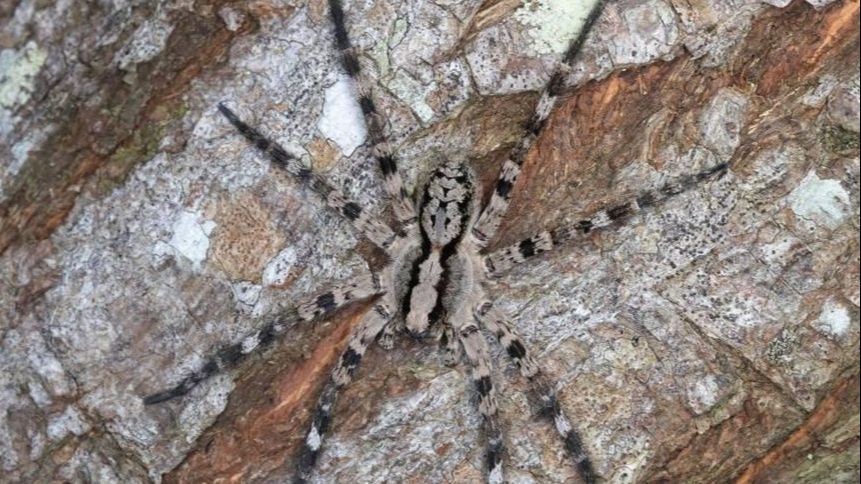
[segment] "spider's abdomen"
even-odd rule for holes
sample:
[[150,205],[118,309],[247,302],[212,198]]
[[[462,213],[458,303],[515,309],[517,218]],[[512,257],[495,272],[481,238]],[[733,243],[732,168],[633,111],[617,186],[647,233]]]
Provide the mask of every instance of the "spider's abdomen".
[[418,337],[425,335],[430,325],[445,316],[444,297],[450,293],[449,286],[459,284],[451,278],[458,271],[452,271],[451,265],[456,259],[457,248],[473,217],[475,187],[473,174],[466,164],[447,161],[435,170],[426,184],[419,209],[421,233],[423,241],[422,253],[415,262],[415,276],[406,299],[406,327],[411,334]]
[[433,247],[442,249],[460,239],[471,216],[474,191],[473,175],[468,167],[464,163],[448,162],[436,169],[427,183],[420,208],[420,220],[423,232]]

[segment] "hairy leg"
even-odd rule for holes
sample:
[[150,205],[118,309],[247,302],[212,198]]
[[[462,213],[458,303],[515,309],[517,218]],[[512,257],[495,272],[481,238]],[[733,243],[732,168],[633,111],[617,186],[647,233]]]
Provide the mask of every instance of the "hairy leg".
[[555,70],[543,91],[535,111],[527,125],[525,134],[513,149],[503,165],[489,202],[483,209],[473,228],[473,234],[479,243],[484,245],[493,238],[508,208],[512,189],[516,183],[527,154],[546,122],[558,98],[562,94],[568,71],[580,52],[587,36],[603,9],[604,1],[600,0],[593,7],[577,36],[571,41],[559,67]]
[[324,178],[306,166],[296,157],[278,144],[272,141],[240,119],[237,115],[223,104],[219,104],[218,109],[237,130],[253,145],[269,157],[271,161],[317,193],[326,201],[327,205],[348,219],[360,234],[382,249],[387,251],[394,242],[397,237],[390,227],[379,218],[368,212],[355,202],[349,199],[339,190],[330,185]]
[[187,376],[173,388],[147,396],[142,400],[148,405],[163,402],[186,394],[202,381],[216,374],[233,368],[253,352],[270,346],[275,340],[298,322],[310,322],[325,318],[337,310],[355,301],[368,298],[381,293],[382,289],[377,274],[373,273],[349,280],[317,295],[300,301],[297,305],[291,307],[266,324],[260,329],[247,336],[238,342],[224,347],[216,353],[198,370]]
[[391,304],[379,303],[372,308],[364,317],[358,326],[354,329],[347,346],[331,374],[316,404],[311,426],[307,435],[297,464],[296,483],[304,483],[310,478],[320,452],[325,435],[330,428],[332,416],[337,398],[341,390],[347,385],[352,382],[353,376],[370,344],[376,339],[393,314]]
[[479,396],[479,411],[482,416],[483,426],[486,442],[485,462],[486,466],[488,484],[500,484],[504,482],[503,461],[504,447],[503,432],[498,417],[498,411],[496,397],[496,391],[493,385],[491,374],[492,365],[487,344],[477,325],[471,321],[456,326],[455,330],[472,370],[472,379]]
[[542,371],[523,343],[506,316],[489,302],[484,302],[476,308],[475,315],[482,325],[493,333],[529,383],[531,394],[538,407],[540,415],[552,421],[557,432],[562,439],[567,451],[576,464],[579,475],[587,484],[597,482],[597,477],[592,464],[582,444],[582,440],[559,404],[554,386]]
[[405,188],[397,166],[397,159],[385,136],[384,127],[385,122],[373,99],[372,92],[372,83],[364,75],[355,50],[352,46],[346,28],[344,11],[340,0],[329,0],[330,16],[334,27],[335,43],[340,53],[342,65],[345,71],[354,81],[360,106],[365,119],[372,151],[376,159],[383,178],[383,184],[392,204],[393,210],[398,221],[404,225],[413,225],[416,220],[415,208]]
[[684,176],[665,184],[657,189],[645,192],[635,198],[607,209],[601,210],[575,224],[541,232],[531,237],[509,246],[493,252],[485,256],[485,265],[489,275],[497,276],[532,257],[549,251],[562,244],[578,238],[596,230],[610,227],[626,219],[630,216],[661,204],[674,196],[691,189],[708,180],[722,176],[728,169],[728,164],[719,164],[707,170],[691,175]]

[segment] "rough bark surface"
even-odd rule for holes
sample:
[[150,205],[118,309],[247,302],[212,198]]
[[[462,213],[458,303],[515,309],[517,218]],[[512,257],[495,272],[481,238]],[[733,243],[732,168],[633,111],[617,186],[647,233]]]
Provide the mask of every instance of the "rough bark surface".
[[[221,100],[322,171],[361,202],[382,209],[381,192],[356,104],[334,58],[324,0],[47,2],[0,2],[0,482],[281,482],[289,475],[317,393],[364,306],[354,307],[321,324],[294,328],[276,347],[170,403],[144,408],[140,398],[175,382],[224,342],[233,342],[299,296],[375,266],[379,257],[316,197],[268,165],[215,111]],[[492,293],[558,383],[562,404],[574,418],[601,476],[609,482],[859,482],[859,1],[626,0],[609,3],[569,81],[570,88],[529,157],[496,247],[568,221],[672,177],[729,161],[730,174],[612,230],[524,265],[499,280]],[[373,78],[410,186],[426,166],[430,154],[468,156],[488,188],[507,149],[515,142],[574,24],[571,2],[365,0],[347,2],[348,22]],[[340,402],[316,482],[477,482],[483,474],[478,415],[463,367],[442,366],[435,347],[403,340],[389,353],[374,347]],[[496,348],[511,483],[576,481],[554,431],[531,415],[521,378]]]

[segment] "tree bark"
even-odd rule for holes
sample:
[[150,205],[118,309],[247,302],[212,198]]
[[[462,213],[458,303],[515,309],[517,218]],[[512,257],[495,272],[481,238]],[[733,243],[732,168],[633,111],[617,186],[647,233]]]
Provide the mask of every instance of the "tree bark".
[[[355,101],[335,58],[324,1],[20,2],[0,5],[0,306],[0,482],[270,482],[288,478],[316,397],[365,306],[358,305],[318,325],[295,327],[280,343],[232,372],[207,380],[181,399],[145,408],[140,398],[174,383],[225,342],[234,342],[301,296],[379,265],[382,258],[316,197],[271,166],[220,117],[215,106],[221,101],[306,160],[362,203],[383,212],[385,203]],[[499,248],[546,228],[561,226],[667,181],[726,161],[729,173],[638,217],[516,268],[495,283],[491,296],[506,310],[559,389],[561,403],[575,421],[600,476],[609,482],[859,482],[859,1],[719,1],[628,0],[607,4],[568,80],[566,93],[528,156],[507,218],[492,245]],[[572,30],[573,3],[494,0],[437,3],[381,0],[346,4],[349,29],[371,76],[409,187],[436,157],[469,159],[483,184],[486,199],[504,157],[517,140]],[[464,367],[442,366],[436,347],[402,339],[388,352],[374,346],[340,401],[315,479],[319,482],[475,482],[483,479],[479,419]],[[501,416],[507,427],[508,477],[512,482],[573,482],[577,477],[553,429],[531,414],[522,379],[497,347]]]

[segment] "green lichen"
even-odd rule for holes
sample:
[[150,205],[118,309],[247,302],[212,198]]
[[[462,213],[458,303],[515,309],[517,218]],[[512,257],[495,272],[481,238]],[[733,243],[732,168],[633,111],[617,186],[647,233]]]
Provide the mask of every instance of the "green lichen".
[[106,165],[106,170],[101,174],[96,182],[96,189],[98,193],[105,194],[124,182],[127,175],[135,165],[153,158],[160,150],[161,142],[169,128],[174,122],[183,118],[188,111],[188,106],[183,103],[156,106],[152,112],[151,119],[134,132],[129,139],[120,146],[110,157]]
[[797,335],[788,330],[784,330],[767,345],[766,355],[769,360],[775,363],[780,363],[784,362],[785,357],[793,351],[797,345],[798,341]]
[[841,154],[859,150],[859,134],[845,129],[838,126],[828,126],[823,129],[822,141],[826,149],[831,152]]
[[0,51],[0,107],[10,109],[25,103],[33,91],[33,85],[37,75],[47,58],[47,52],[39,48],[34,42],[30,41],[21,50],[5,49]]

